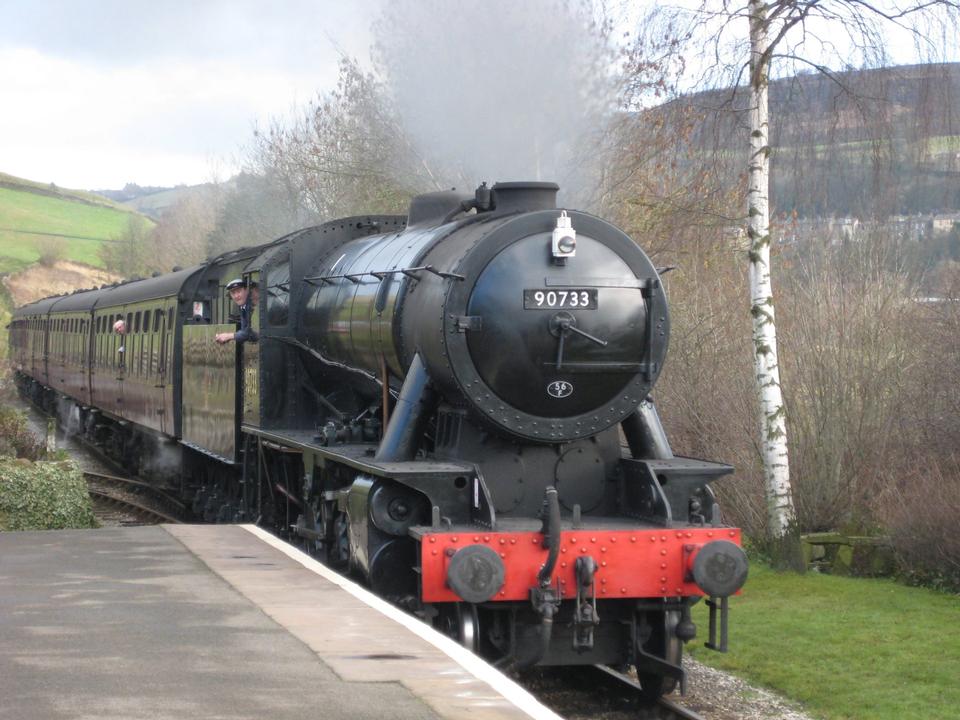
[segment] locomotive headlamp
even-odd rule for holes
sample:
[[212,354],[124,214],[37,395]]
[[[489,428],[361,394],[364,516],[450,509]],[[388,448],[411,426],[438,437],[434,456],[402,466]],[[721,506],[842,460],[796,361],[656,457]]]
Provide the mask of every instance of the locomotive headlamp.
[[552,235],[552,254],[554,258],[566,258],[575,256],[576,250],[576,232],[572,227],[571,220],[565,211],[562,211],[560,216],[557,219],[557,223]]

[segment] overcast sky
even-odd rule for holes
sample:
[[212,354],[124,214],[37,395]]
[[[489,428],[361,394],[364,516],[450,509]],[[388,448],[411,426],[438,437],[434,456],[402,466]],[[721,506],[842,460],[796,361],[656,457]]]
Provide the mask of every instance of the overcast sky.
[[[118,189],[128,182],[166,186],[226,179],[236,171],[242,145],[250,141],[254,124],[266,124],[271,117],[284,117],[320,92],[334,88],[340,52],[368,61],[372,35],[370,28],[384,0],[71,0],[0,0],[0,172],[71,188]],[[606,7],[629,15],[645,4],[642,0],[607,0]],[[893,62],[911,62],[911,57],[896,51],[896,40],[888,45]],[[477,11],[484,5],[460,0]],[[674,0],[683,5],[700,0]]]
[[339,51],[363,58],[368,53],[377,0],[97,0],[0,0],[0,172],[72,188],[96,189],[119,188],[129,181],[144,185],[192,184],[227,177],[235,171],[239,145],[248,142],[255,122],[284,115],[336,81]]

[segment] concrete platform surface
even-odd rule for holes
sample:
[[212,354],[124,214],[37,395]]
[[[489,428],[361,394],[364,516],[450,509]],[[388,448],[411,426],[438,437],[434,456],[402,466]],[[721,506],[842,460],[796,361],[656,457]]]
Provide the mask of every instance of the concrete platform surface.
[[456,644],[260,530],[246,526],[165,526],[74,531],[0,533],[0,718],[7,720],[180,719],[257,719],[366,718],[382,720],[558,718],[519,687]]

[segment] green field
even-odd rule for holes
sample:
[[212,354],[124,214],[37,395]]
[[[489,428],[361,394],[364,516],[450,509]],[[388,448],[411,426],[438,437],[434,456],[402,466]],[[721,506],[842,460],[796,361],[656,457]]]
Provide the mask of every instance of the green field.
[[814,717],[849,720],[920,718],[927,720],[957,718],[960,707],[960,597],[898,584],[892,580],[851,578],[810,573],[803,576],[777,573],[754,561],[742,595],[731,599],[730,653],[722,655],[703,648],[708,627],[705,603],[696,605],[693,617],[699,628],[698,638],[688,646],[698,660],[731,672],[801,703]]
[[61,237],[66,243],[64,258],[99,267],[103,266],[98,253],[102,243],[121,234],[129,221],[130,213],[111,205],[105,200],[102,206],[69,199],[67,195],[53,197],[35,192],[30,185],[24,185],[22,190],[0,186],[0,274],[16,272],[36,262],[40,256],[40,248],[45,238]]
[[[61,258],[103,268],[99,251],[103,243],[119,236],[127,229],[129,220],[134,213],[106,198],[80,191],[67,190],[22,179],[0,173],[0,276],[18,272],[36,263],[45,244],[61,244],[63,249]],[[6,356],[6,327],[12,309],[11,298],[4,288],[0,288],[0,360]]]

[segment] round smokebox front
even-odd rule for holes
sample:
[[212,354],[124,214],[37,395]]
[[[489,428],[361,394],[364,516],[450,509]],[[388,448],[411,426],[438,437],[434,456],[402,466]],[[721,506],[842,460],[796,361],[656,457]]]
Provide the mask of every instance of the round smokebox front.
[[[666,307],[658,282],[653,313],[648,322],[650,277],[656,278],[655,271],[635,243],[604,242],[582,229],[576,240],[576,255],[558,263],[551,251],[551,229],[525,234],[497,251],[478,274],[466,300],[465,342],[470,371],[461,363],[454,363],[454,371],[466,396],[485,416],[514,434],[544,440],[565,440],[592,434],[620,421],[642,401],[656,377],[666,345]],[[648,345],[648,335],[657,335],[653,348]],[[592,224],[579,217],[581,228]],[[451,342],[451,358],[457,356]]]

